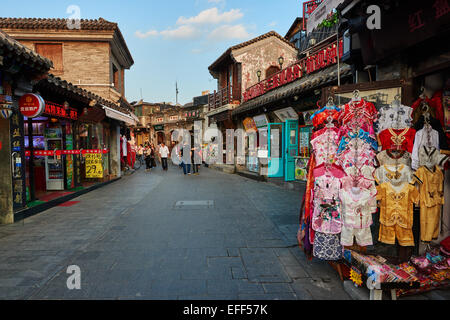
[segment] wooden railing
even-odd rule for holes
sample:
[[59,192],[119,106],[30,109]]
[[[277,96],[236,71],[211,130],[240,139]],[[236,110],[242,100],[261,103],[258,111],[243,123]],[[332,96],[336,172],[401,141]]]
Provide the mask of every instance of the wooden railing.
[[209,111],[223,106],[228,104],[232,104],[235,101],[239,101],[240,104],[241,100],[241,92],[240,88],[233,88],[233,89],[229,86],[228,86],[214,92],[213,94],[209,94],[208,99],[208,105]]

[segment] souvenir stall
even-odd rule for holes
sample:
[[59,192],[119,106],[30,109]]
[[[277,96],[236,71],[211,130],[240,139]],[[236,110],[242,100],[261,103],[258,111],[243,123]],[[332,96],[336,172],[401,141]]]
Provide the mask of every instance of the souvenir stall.
[[299,243],[308,257],[327,261],[339,272],[341,279],[350,278],[357,286],[366,285],[371,291],[370,299],[381,299],[382,290],[391,290],[391,297],[450,286],[450,258],[448,254],[448,239],[441,242],[440,247],[431,243],[438,238],[443,212],[444,176],[443,171],[450,157],[440,151],[447,146],[439,120],[434,117],[436,110],[423,99],[411,107],[402,105],[399,93],[387,103],[377,105],[360,96],[360,92],[355,90],[345,104],[337,106],[331,96],[327,104],[312,115],[314,128],[311,143],[313,152],[309,161],[309,170],[298,236]]

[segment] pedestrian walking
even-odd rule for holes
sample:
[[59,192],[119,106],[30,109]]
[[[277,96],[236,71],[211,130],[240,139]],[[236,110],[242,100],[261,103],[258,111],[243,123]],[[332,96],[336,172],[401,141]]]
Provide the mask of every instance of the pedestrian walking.
[[152,168],[156,167],[156,163],[155,159],[156,157],[156,153],[155,148],[153,144],[152,143],[150,147],[150,152],[151,168]]
[[146,168],[146,172],[150,172],[152,167],[151,164],[151,151],[152,151],[150,147],[147,147],[145,150],[145,158]]
[[164,142],[162,142],[159,149],[159,154],[161,159],[162,167],[164,171],[167,171],[168,169],[167,159],[169,154],[169,150],[167,146],[166,146]]
[[201,161],[201,148],[200,150],[199,146],[194,146],[196,147],[192,148],[191,155],[191,159],[193,170],[193,174],[195,175],[199,175],[199,170],[200,164],[195,162]]
[[190,153],[187,158],[191,158],[192,152],[189,148],[189,145],[186,144],[181,147],[180,154],[181,161],[184,175],[191,175],[190,168],[191,170],[191,164],[186,162],[190,161],[185,159],[184,158],[184,152],[185,150],[189,152],[191,152]]

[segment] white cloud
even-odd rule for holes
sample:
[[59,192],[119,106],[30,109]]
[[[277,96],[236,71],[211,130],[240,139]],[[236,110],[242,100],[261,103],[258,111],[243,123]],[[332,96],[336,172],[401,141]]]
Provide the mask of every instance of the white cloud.
[[135,35],[139,38],[144,39],[150,37],[158,36],[158,31],[154,30],[150,30],[144,33],[143,33],[139,30],[135,32]]
[[[177,21],[175,26],[161,31],[154,30],[150,30],[144,33],[139,30],[135,32],[136,36],[141,39],[160,36],[170,40],[180,40],[204,38],[210,41],[220,41],[234,39],[243,39],[251,37],[244,24],[232,24],[237,20],[241,19],[244,15],[240,9],[232,9],[225,12],[221,12],[215,7],[201,12],[195,16],[186,18],[187,17],[180,16]],[[225,0],[208,0],[211,2],[218,3]],[[201,52],[199,48],[191,51],[197,54]]]
[[177,23],[178,25],[195,24],[202,25],[209,24],[213,24],[230,23],[237,20],[242,18],[244,16],[240,9],[231,9],[230,11],[219,13],[219,10],[215,7],[200,12],[197,16],[186,18],[182,16],[178,18]]
[[240,25],[224,25],[219,27],[215,29],[210,33],[208,37],[213,40],[219,41],[223,40],[238,39],[245,39],[250,37],[250,35],[242,24],[238,24]]
[[187,25],[183,25],[175,29],[168,29],[160,32],[160,34],[164,36],[165,38],[174,39],[191,39],[195,38],[199,36],[201,32],[194,27],[192,26]]
[[272,22],[268,25],[271,27],[275,27],[277,24],[277,22],[275,21]]

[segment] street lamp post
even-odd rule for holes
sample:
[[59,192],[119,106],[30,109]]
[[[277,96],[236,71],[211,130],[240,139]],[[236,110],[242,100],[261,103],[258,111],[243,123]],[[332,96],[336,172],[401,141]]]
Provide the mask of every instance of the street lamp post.
[[280,65],[280,70],[284,69],[283,68],[284,61],[284,57],[282,56],[281,55],[278,59],[278,61]]
[[257,72],[258,82],[260,82],[261,74],[262,74],[261,70],[258,70]]

